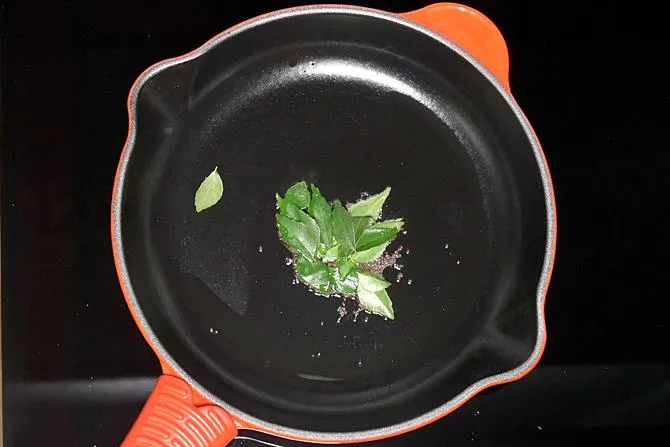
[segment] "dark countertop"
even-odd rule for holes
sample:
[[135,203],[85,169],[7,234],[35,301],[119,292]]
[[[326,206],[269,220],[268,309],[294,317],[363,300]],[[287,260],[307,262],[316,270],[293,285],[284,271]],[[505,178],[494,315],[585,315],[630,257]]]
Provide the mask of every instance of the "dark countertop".
[[[508,43],[511,62],[511,88],[541,140],[554,178],[559,218],[558,256],[547,301],[548,347],[538,368],[523,380],[485,393],[443,420],[411,434],[375,444],[384,446],[627,444],[670,431],[670,326],[667,322],[664,266],[670,246],[665,230],[670,226],[665,128],[670,120],[670,84],[665,73],[656,67],[656,58],[666,53],[669,40],[655,23],[653,11],[613,2],[599,7],[566,3],[467,1],[497,23]],[[127,132],[126,97],[133,80],[153,62],[191,50],[225,28],[260,13],[305,2],[202,2],[198,5],[173,2],[43,2],[33,1],[1,5],[0,106],[2,233],[2,360],[4,446],[114,446],[123,438],[161,369],[133,322],[121,294],[112,262],[109,232],[109,201],[115,168]],[[415,9],[430,2],[408,1],[366,1],[358,4],[399,12]],[[255,442],[239,440],[234,446],[254,446]],[[295,444],[273,439],[281,447]]]

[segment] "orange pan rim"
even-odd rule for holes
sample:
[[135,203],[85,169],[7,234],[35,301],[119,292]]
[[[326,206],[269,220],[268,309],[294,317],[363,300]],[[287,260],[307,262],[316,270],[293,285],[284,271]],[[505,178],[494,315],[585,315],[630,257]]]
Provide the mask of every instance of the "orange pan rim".
[[[250,19],[224,31],[189,53],[159,62],[146,69],[132,85],[127,102],[129,125],[127,138],[118,165],[113,187],[111,213],[111,226],[112,248],[115,265],[124,296],[131,312],[142,333],[161,361],[188,383],[194,390],[208,400],[230,413],[240,428],[256,430],[279,435],[285,438],[322,443],[363,442],[387,438],[412,431],[429,424],[453,412],[480,392],[490,387],[519,380],[531,372],[539,361],[545,348],[547,336],[544,311],[546,296],[554,264],[557,233],[557,221],[554,191],[548,166],[540,144],[529,122],[510,93],[496,77],[470,54],[443,36],[422,25],[396,14],[364,7],[343,5],[313,5],[279,10]],[[439,407],[407,421],[370,430],[347,432],[323,432],[299,429],[276,424],[257,418],[234,407],[210,392],[191,377],[172,357],[152,330],[143,313],[132,287],[123,249],[121,218],[121,208],[126,167],[134,147],[137,123],[136,101],[142,86],[151,78],[167,68],[201,57],[221,42],[233,36],[260,25],[293,16],[324,13],[360,15],[390,21],[409,28],[435,39],[465,59],[488,79],[493,84],[515,114],[523,128],[532,146],[543,185],[547,218],[545,252],[544,260],[537,287],[536,301],[538,330],[535,346],[528,359],[511,370],[479,380]]]

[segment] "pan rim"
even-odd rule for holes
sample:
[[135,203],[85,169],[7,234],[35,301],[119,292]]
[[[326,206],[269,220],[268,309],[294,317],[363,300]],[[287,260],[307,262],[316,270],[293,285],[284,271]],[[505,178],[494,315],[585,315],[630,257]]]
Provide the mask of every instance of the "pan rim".
[[[112,248],[116,270],[126,300],[142,333],[161,359],[194,389],[204,397],[225,410],[240,422],[240,427],[272,433],[287,438],[324,443],[360,442],[386,438],[415,430],[431,423],[454,411],[477,394],[489,387],[519,380],[533,370],[543,353],[546,343],[546,331],[544,305],[555,258],[556,238],[556,209],[553,188],[547,163],[539,142],[530,124],[511,94],[494,75],[470,54],[445,37],[415,22],[393,13],[363,7],[338,5],[313,5],[274,11],[238,24],[214,37],[190,53],[156,63],[144,71],[132,85],[127,102],[129,123],[128,134],[120,158],[113,187],[111,213]],[[142,86],[151,78],[167,68],[196,59],[228,38],[251,29],[278,20],[310,14],[339,14],[356,15],[388,21],[411,29],[436,40],[466,60],[492,83],[516,116],[530,143],[537,163],[544,192],[547,222],[544,262],[539,276],[536,296],[537,318],[537,334],[536,343],[528,359],[513,369],[477,381],[446,402],[430,411],[409,420],[383,427],[367,430],[347,432],[325,432],[299,429],[269,422],[239,410],[213,394],[191,377],[168,352],[153,331],[143,313],[132,287],[124,253],[121,223],[123,188],[127,165],[133,151],[137,129],[137,100]]]

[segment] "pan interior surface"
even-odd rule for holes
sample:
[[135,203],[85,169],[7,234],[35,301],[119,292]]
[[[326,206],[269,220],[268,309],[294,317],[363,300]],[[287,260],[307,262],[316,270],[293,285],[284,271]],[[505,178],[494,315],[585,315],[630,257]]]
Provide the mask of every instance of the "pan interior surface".
[[[469,62],[433,38],[394,22],[364,15],[323,13],[285,17],[255,26],[220,42],[198,57],[163,68],[140,86],[136,107],[136,134],[126,168],[120,208],[123,254],[138,309],[167,354],[197,383],[236,412],[284,427],[323,432],[346,432],[378,429],[418,417],[441,406],[480,379],[513,369],[528,359],[536,345],[538,328],[537,289],[545,253],[546,212],[542,182],[531,145],[516,115],[493,85]],[[289,253],[276,236],[274,195],[302,178],[317,185],[327,198],[348,202],[392,186],[383,217],[405,217],[407,234],[400,235],[390,249],[402,246],[403,279],[396,284],[397,270],[386,270],[396,314],[394,322],[374,316],[345,317],[338,323],[340,299],[314,296],[304,285],[293,285],[293,268],[285,262]],[[220,203],[198,214],[192,205],[196,188],[216,166],[226,187]]]

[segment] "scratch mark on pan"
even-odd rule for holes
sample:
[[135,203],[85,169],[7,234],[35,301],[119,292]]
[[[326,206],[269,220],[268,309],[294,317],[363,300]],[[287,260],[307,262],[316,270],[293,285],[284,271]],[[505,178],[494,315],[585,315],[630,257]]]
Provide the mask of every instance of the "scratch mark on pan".
[[409,335],[408,334],[408,339],[412,341],[413,343],[417,348],[418,349],[420,349],[420,347],[413,337]]
[[305,379],[310,380],[316,381],[331,382],[338,382],[344,380],[343,378],[331,377],[324,376],[304,373],[297,373],[298,376]]
[[252,442],[271,447],[282,447],[280,445],[261,440],[246,436],[237,436],[233,439],[244,441],[252,441]]

